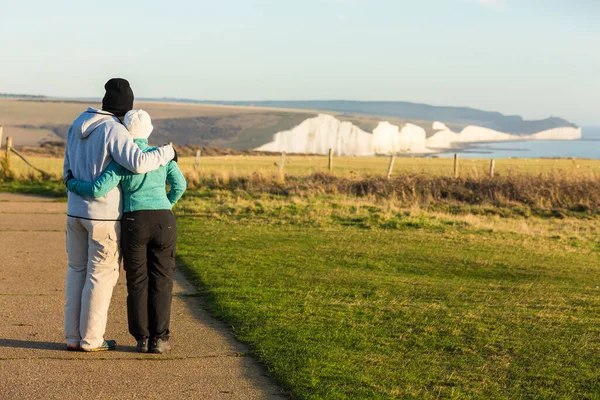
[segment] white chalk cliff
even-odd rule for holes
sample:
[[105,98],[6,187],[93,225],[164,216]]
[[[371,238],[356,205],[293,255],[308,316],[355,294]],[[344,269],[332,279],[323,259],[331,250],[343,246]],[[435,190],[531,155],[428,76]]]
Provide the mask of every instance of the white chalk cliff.
[[404,125],[401,130],[398,126],[385,121],[380,123],[374,130],[372,136],[372,148],[371,155],[376,154],[418,153],[427,153],[431,151],[426,148],[426,133],[424,129],[416,125],[408,123]]
[[581,138],[581,128],[564,127],[556,128],[533,134],[525,135],[515,135],[477,126],[467,126],[459,133],[453,132],[444,123],[435,121],[432,128],[436,131],[431,137],[426,138],[426,131],[421,127],[408,123],[400,127],[385,121],[379,123],[372,133],[365,132],[350,122],[341,121],[330,115],[321,114],[316,117],[307,119],[293,129],[276,133],[271,142],[257,148],[255,150],[277,152],[327,154],[330,148],[339,156],[369,156],[381,154],[422,154],[436,152],[466,143],[531,140],[576,140]]
[[448,129],[446,125],[444,123],[437,121],[436,120],[433,124],[433,129],[437,131],[438,130],[446,130]]
[[579,128],[563,127],[565,128],[555,128],[543,131],[533,134],[529,136],[530,139],[539,140],[576,140],[581,139],[582,135],[582,130]]
[[[440,150],[447,149],[457,145],[468,143],[487,142],[517,141],[530,140],[576,140],[581,139],[582,135],[581,128],[565,127],[555,128],[532,134],[518,135],[501,132],[486,128],[471,125],[466,127],[459,133],[454,132],[444,126],[445,129],[439,130],[426,140],[426,146],[431,149]],[[437,121],[433,124],[433,128],[440,127]]]
[[291,130],[277,133],[273,136],[273,141],[257,148],[257,150],[277,152],[327,154],[330,148],[339,156],[365,156],[372,155],[372,134],[365,132],[350,122],[342,122],[330,115],[320,114],[318,117],[307,119]]

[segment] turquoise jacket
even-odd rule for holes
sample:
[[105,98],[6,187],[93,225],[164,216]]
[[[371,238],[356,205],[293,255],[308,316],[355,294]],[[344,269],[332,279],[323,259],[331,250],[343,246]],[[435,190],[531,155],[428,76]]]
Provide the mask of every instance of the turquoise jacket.
[[[182,196],[186,188],[186,181],[176,162],[171,161],[165,166],[160,167],[156,170],[143,174],[134,174],[113,160],[99,177],[93,182],[88,182],[71,179],[67,182],[68,190],[79,195],[98,198],[105,195],[121,183],[123,194],[123,212],[129,212],[141,210],[157,210],[170,209]],[[134,141],[144,153],[156,149],[149,146],[147,139],[135,139]],[[170,183],[170,191],[166,194],[166,182]]]

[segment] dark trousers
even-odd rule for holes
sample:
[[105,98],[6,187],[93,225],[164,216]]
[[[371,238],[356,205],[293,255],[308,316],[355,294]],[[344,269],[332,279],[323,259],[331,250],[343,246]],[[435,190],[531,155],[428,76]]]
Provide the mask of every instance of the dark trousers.
[[155,337],[168,340],[170,332],[169,331],[176,243],[177,237],[176,220],[171,210],[143,210],[123,214],[121,242],[127,280],[128,296],[127,300],[129,332],[139,341],[143,337]]

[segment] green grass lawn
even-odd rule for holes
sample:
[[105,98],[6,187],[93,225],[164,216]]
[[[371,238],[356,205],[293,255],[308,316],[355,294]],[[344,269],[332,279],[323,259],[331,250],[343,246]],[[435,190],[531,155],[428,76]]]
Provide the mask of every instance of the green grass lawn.
[[20,180],[6,181],[0,180],[0,192],[13,193],[34,194],[44,196],[59,198],[66,201],[67,194],[66,187],[62,182],[54,180],[44,181],[36,181]]
[[336,224],[325,227],[261,224],[180,216],[179,263],[194,277],[212,312],[230,324],[237,335],[297,399],[416,398],[600,398],[600,270],[595,243],[587,241],[544,238],[478,229],[436,226],[411,228],[409,223],[397,229],[364,229]]

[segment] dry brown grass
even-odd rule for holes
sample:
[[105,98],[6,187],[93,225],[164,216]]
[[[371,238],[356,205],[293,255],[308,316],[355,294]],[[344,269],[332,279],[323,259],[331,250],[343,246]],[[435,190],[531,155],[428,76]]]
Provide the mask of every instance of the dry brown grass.
[[[600,162],[595,160],[497,160],[496,167],[497,175],[491,179],[487,173],[489,160],[461,160],[461,178],[452,178],[452,159],[397,158],[393,176],[388,180],[384,175],[390,159],[380,157],[360,158],[334,158],[334,173],[327,172],[327,158],[319,156],[289,156],[285,165],[285,179],[276,175],[280,156],[227,156],[202,157],[199,171],[194,171],[194,157],[181,158],[179,164],[188,178],[190,188],[206,188],[217,190],[297,197],[321,195],[341,195],[358,199],[393,200],[396,208],[416,207],[430,211],[483,215],[534,215],[564,217],[572,213],[579,215],[596,215],[600,210]],[[62,171],[62,158],[27,156],[37,167],[58,177]],[[16,178],[29,178],[32,170],[13,155],[12,172]]]
[[253,195],[265,194],[290,197],[301,197],[319,195],[337,195],[378,200],[393,200],[398,207],[417,207],[430,210],[467,211],[473,214],[501,214],[506,213],[527,216],[531,214],[546,216],[564,217],[569,213],[576,213],[586,215],[597,215],[600,211],[600,181],[594,177],[561,173],[533,175],[524,174],[500,176],[492,178],[485,176],[456,178],[418,174],[404,174],[388,179],[384,177],[345,177],[320,172],[305,176],[287,176],[285,180],[278,179],[274,176],[257,173],[250,175],[234,175],[223,173],[207,176],[191,172],[186,174],[189,187],[236,192],[243,192]]

